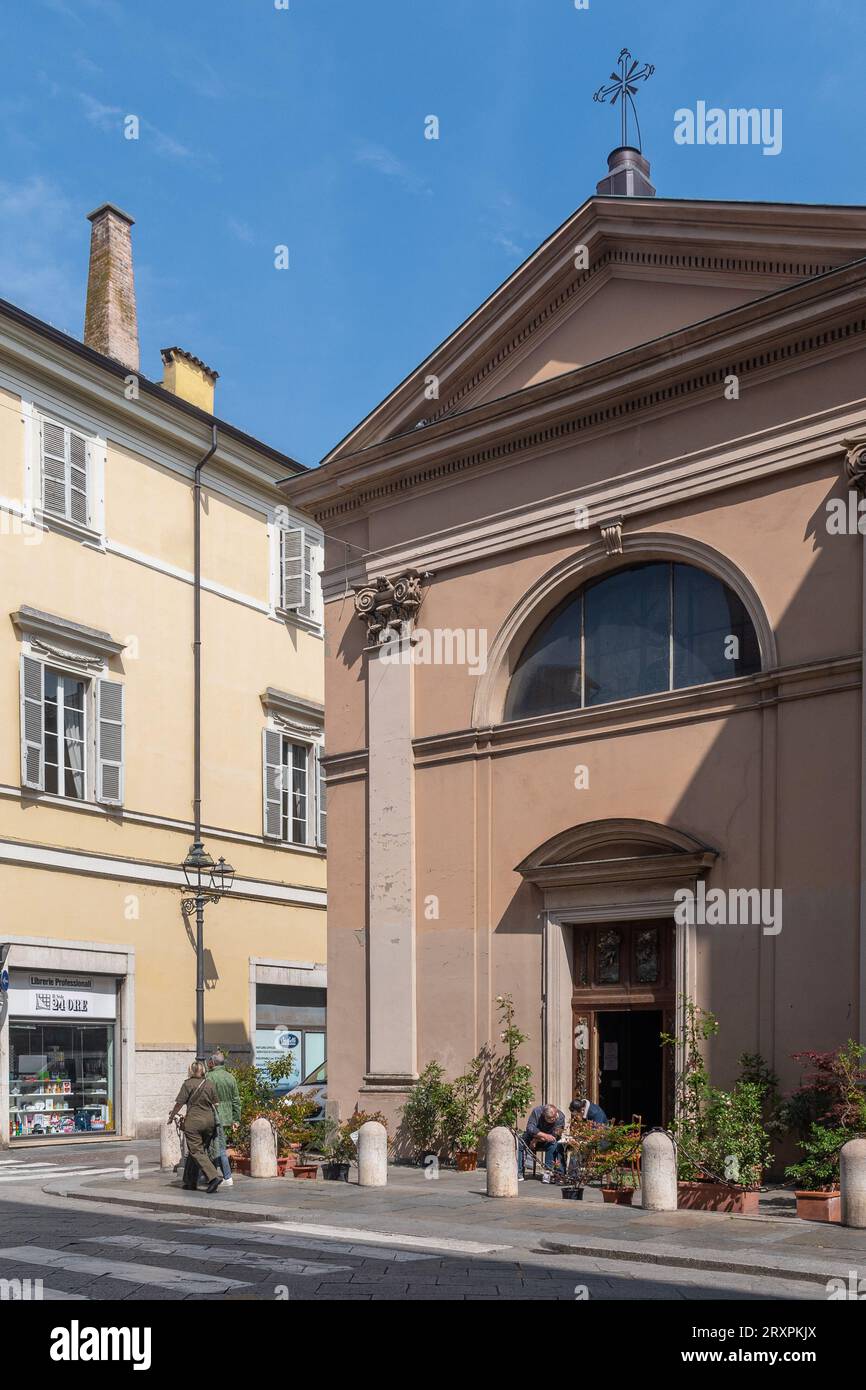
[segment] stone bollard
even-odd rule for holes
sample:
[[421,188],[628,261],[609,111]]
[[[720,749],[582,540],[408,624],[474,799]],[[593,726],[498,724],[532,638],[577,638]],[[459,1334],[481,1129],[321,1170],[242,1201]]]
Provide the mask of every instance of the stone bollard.
[[277,1174],[277,1145],[275,1133],[269,1120],[260,1117],[252,1122],[250,1148],[250,1175],[255,1178],[275,1178]]
[[848,1141],[840,1150],[841,1223],[846,1226],[861,1229],[866,1228],[866,1138],[859,1138]]
[[515,1137],[511,1130],[503,1126],[492,1128],[487,1137],[486,1151],[487,1196],[498,1198],[515,1198],[518,1194],[517,1147]]
[[358,1158],[358,1181],[360,1186],[379,1187],[387,1186],[387,1133],[384,1125],[377,1121],[372,1120],[364,1123],[359,1129],[357,1146]]
[[654,1211],[676,1211],[678,1203],[676,1146],[670,1135],[662,1129],[655,1129],[646,1134],[642,1143],[641,1182],[641,1204],[644,1209]]
[[162,1123],[160,1134],[160,1167],[163,1171],[175,1169],[181,1162],[181,1147],[179,1131],[174,1121]]

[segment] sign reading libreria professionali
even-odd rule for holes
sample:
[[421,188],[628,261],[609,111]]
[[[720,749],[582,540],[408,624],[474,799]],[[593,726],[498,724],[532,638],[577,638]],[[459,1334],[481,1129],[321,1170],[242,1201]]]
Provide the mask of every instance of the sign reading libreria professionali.
[[11,970],[8,996],[10,1016],[17,1017],[64,1019],[78,1021],[86,1019],[104,1020],[116,1018],[116,985],[114,977],[100,976],[86,976],[24,970]]

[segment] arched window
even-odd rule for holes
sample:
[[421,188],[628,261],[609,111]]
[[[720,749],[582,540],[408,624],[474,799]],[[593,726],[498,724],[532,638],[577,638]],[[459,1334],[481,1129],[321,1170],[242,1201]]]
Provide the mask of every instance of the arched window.
[[541,624],[522,651],[510,682],[505,709],[506,720],[593,706],[643,695],[752,674],[761,669],[759,645],[754,627],[741,598],[712,574],[685,563],[646,562],[621,569],[590,582],[562,602]]

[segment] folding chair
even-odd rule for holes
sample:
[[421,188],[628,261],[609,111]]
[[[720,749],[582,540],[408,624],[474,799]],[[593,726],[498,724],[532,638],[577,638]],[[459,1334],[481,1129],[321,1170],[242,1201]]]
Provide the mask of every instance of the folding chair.
[[525,1140],[522,1133],[515,1131],[515,1137],[517,1145],[518,1157],[518,1163],[520,1168],[520,1159],[522,1154],[522,1171],[526,1177],[526,1164],[532,1162],[532,1176],[534,1179],[537,1175],[538,1163],[538,1156]]

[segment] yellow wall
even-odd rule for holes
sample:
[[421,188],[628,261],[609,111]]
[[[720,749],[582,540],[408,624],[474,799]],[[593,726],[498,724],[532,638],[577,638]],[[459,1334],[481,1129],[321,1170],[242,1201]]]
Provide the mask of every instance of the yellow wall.
[[[192,934],[181,914],[179,887],[135,881],[135,874],[176,870],[191,841],[193,778],[193,507],[190,469],[200,454],[184,453],[178,473],[166,465],[166,431],[149,433],[144,404],[136,446],[114,439],[106,422],[105,501],[106,551],[54,530],[35,533],[7,510],[0,512],[0,568],[5,616],[0,612],[0,862],[3,886],[0,934],[134,946],[136,955],[136,1045],[141,1048],[192,1049],[195,1038],[195,955]],[[324,893],[326,864],[321,851],[281,845],[262,838],[262,736],[267,716],[260,697],[268,686],[319,704],[323,699],[323,644],[319,635],[273,616],[268,510],[284,504],[264,468],[258,482],[210,465],[201,515],[204,582],[230,592],[203,591],[202,812],[207,849],[230,860],[237,870],[236,893],[206,908],[207,1042],[246,1046],[250,1040],[250,960],[326,962],[324,905],[269,900],[268,885]],[[123,680],[125,691],[125,788],[123,809],[56,801],[20,791],[19,668],[22,641],[9,616],[23,605],[106,631],[126,648],[103,672]],[[19,397],[0,388],[0,498],[20,507],[24,495],[26,426]],[[133,879],[94,876],[77,869],[10,863],[24,852],[19,846],[118,857]],[[98,411],[91,404],[88,414],[100,428]],[[241,496],[223,495],[219,481]]]

